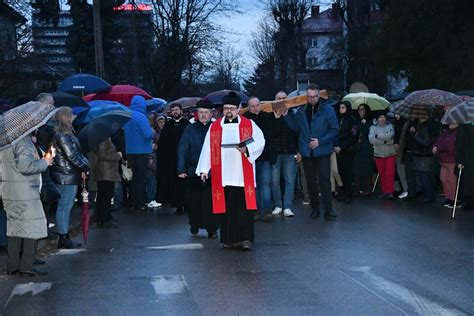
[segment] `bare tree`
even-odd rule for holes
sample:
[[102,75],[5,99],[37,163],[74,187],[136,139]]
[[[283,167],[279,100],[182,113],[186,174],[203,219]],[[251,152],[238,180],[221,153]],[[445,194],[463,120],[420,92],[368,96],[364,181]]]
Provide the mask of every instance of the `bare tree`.
[[233,47],[219,48],[209,63],[210,76],[209,85],[209,90],[229,89],[240,90],[240,82],[242,78],[242,67],[243,61],[241,52],[236,51]]
[[216,47],[218,43],[218,29],[212,20],[217,16],[224,13],[232,7],[226,0],[152,0],[155,15],[153,30],[156,36],[156,48],[149,65],[149,76],[155,90],[164,96],[177,96],[192,85],[199,71],[203,70],[203,62],[207,51]]
[[251,45],[253,56],[258,63],[264,63],[274,58],[275,56],[275,36],[277,32],[277,26],[275,21],[267,16],[263,18],[259,23],[258,31],[252,33]]

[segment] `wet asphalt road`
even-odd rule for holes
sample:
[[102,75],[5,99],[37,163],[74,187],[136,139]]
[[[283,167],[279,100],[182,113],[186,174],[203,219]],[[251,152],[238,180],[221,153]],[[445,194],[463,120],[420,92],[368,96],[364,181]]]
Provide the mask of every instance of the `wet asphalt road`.
[[[0,310],[3,315],[288,315],[455,315],[474,314],[474,213],[461,212],[455,221],[450,221],[450,210],[433,205],[371,199],[355,201],[352,205],[334,204],[340,219],[334,222],[308,218],[310,208],[295,200],[295,218],[276,217],[274,223],[256,223],[256,242],[251,252],[222,249],[217,240],[209,240],[203,230],[197,238],[190,235],[186,216],[179,217],[166,210],[142,213],[118,212],[120,230],[92,230],[86,251],[74,254],[60,253],[46,257],[47,263],[43,268],[50,272],[47,277],[27,278],[0,276]],[[159,247],[172,245],[176,249],[163,249]],[[0,261],[5,262],[3,254]]]

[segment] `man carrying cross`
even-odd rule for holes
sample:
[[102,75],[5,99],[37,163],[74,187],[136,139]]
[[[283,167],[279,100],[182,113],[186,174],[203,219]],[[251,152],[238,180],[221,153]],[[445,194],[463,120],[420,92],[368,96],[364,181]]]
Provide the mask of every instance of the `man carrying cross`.
[[250,250],[254,237],[254,216],[257,208],[255,190],[256,183],[255,178],[255,161],[261,154],[265,145],[265,140],[262,132],[254,122],[239,115],[241,99],[235,92],[230,92],[223,100],[223,111],[224,117],[213,123],[206,135],[196,171],[203,181],[207,180],[211,171],[210,179],[212,190],[212,205],[214,214],[219,214],[220,220],[220,239],[223,244],[224,248],[231,248],[240,247],[244,250]]

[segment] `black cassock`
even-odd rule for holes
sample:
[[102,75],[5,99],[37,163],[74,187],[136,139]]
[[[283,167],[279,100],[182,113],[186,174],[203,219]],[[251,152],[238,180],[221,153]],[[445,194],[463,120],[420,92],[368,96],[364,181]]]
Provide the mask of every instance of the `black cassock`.
[[256,215],[256,211],[249,211],[246,207],[245,196],[243,187],[226,186],[224,188],[226,207],[226,213],[218,215],[220,227],[220,242],[226,244],[239,243],[246,240],[253,242],[254,240],[254,216]]
[[177,177],[177,155],[179,142],[185,128],[190,123],[184,118],[177,122],[172,119],[166,122],[160,135],[160,136],[157,148],[157,185],[156,200],[161,203],[165,204],[169,204],[174,207],[180,207],[184,205],[185,181]]

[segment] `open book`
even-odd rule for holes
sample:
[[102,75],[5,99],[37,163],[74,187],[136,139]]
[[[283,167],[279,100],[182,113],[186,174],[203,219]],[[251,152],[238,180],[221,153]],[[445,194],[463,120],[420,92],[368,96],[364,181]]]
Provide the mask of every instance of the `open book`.
[[249,144],[254,142],[254,141],[253,137],[250,137],[241,142],[237,143],[221,144],[221,147],[224,148],[228,148],[243,147],[247,146]]

